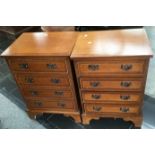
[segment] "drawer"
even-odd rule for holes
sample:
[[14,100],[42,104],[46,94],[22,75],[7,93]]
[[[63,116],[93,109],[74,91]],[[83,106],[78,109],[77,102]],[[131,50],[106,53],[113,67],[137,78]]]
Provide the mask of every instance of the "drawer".
[[74,109],[74,104],[75,104],[73,100],[66,100],[68,101],[61,100],[63,101],[59,100],[59,101],[51,99],[52,100],[42,100],[44,99],[36,100],[32,100],[26,99],[28,108],[33,109],[49,108],[58,109],[62,110],[65,109]]
[[85,106],[85,108],[86,112],[90,112],[101,113],[121,113],[119,114],[123,113],[121,114],[127,113],[138,114],[140,110],[141,109],[137,106],[110,106],[102,105],[88,104],[83,105]]
[[100,75],[109,74],[139,74],[143,74],[144,72],[145,61],[125,61],[121,60],[123,61],[89,61],[83,62],[85,61],[77,62],[77,66],[78,72],[80,75],[97,75],[102,74]]
[[69,99],[73,98],[73,94],[72,94],[71,90],[67,90],[57,89],[56,90],[50,89],[40,89],[30,88],[28,89],[22,89],[22,93],[25,97],[36,98],[42,97],[44,98],[48,98],[52,97],[52,99],[61,99],[59,98],[64,99]]
[[14,71],[18,71],[35,72],[67,72],[67,63],[66,61],[68,60],[63,59],[59,58],[61,59],[54,58],[46,59],[30,59],[24,58],[18,59],[12,58],[14,59],[9,59],[8,61],[10,68]]
[[143,83],[142,79],[138,78],[137,79],[129,78],[107,78],[109,79],[103,78],[80,78],[80,83],[81,89],[85,89],[98,90],[103,90],[118,91],[116,90],[121,91],[119,90],[123,91],[127,91],[131,90],[136,91],[141,91],[143,87]]
[[69,87],[70,85],[70,81],[68,76],[66,75],[55,75],[48,73],[41,74],[41,73],[34,74],[30,73],[32,74],[24,73],[17,73],[16,75],[15,73],[16,82],[17,80],[18,84],[23,85],[32,85],[47,86],[45,85],[50,86],[60,86]]
[[120,102],[118,103],[123,102],[121,103],[126,102],[139,102],[141,98],[140,93],[127,93],[129,92],[125,93],[117,93],[101,92],[82,92],[82,99],[84,103],[89,103],[89,102],[93,103],[97,103],[97,102],[101,103],[108,102]]

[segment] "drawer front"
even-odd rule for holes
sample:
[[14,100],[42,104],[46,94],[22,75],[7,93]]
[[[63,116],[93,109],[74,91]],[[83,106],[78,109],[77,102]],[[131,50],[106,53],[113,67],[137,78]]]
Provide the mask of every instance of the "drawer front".
[[67,87],[70,86],[70,81],[68,77],[69,76],[62,76],[47,74],[34,74],[36,75],[32,74],[15,74],[15,77],[17,81],[20,85],[34,85],[47,86],[45,85],[50,86],[63,86]]
[[39,108],[37,109],[44,108],[51,108],[63,110],[64,109],[74,109],[74,103],[75,105],[74,101],[71,100],[65,101],[64,100],[60,101],[55,100],[55,102],[53,99],[49,100],[28,100],[27,98],[26,102],[27,101],[28,108],[32,109],[36,108],[35,109]]
[[29,59],[31,60],[27,59],[22,58],[24,59],[9,59],[8,61],[10,68],[14,71],[18,71],[35,72],[67,72],[67,65],[66,61],[68,60],[55,59],[57,60],[53,59],[41,60],[33,59],[35,60]]
[[129,73],[136,74],[142,74],[144,71],[144,61],[135,61],[137,62],[131,61],[110,61],[106,62],[102,61],[97,61],[93,62],[91,61],[89,62],[78,62],[77,64],[78,72],[80,75],[84,75],[93,74],[93,75],[100,74],[131,74]]
[[73,95],[71,91],[69,90],[64,90],[60,89],[54,90],[50,89],[46,90],[47,89],[42,89],[40,88],[39,90],[34,88],[33,89],[31,88],[27,89],[22,89],[22,92],[25,97],[30,97],[34,98],[41,97],[48,97],[46,98],[51,97],[54,99],[61,99],[59,98],[65,99],[69,99],[73,98]]
[[135,91],[140,90],[138,91],[142,90],[142,88],[143,84],[142,79],[135,79],[137,80],[129,78],[128,79],[126,78],[118,79],[114,78],[116,79],[108,78],[110,79],[98,78],[80,78],[80,85],[82,89],[92,89],[97,90],[101,89],[113,91],[115,90],[116,92],[116,90],[120,91],[121,89],[121,91],[126,90],[126,91],[131,90]]
[[86,112],[90,112],[101,113],[123,113],[121,114],[127,113],[138,114],[140,110],[138,106],[109,106],[101,105],[89,104],[85,104],[85,108]]
[[107,102],[123,102],[121,103],[126,102],[139,102],[140,100],[140,94],[138,93],[113,93],[97,92],[82,92],[82,99],[84,103],[89,103],[89,102],[93,103],[102,102],[100,103]]

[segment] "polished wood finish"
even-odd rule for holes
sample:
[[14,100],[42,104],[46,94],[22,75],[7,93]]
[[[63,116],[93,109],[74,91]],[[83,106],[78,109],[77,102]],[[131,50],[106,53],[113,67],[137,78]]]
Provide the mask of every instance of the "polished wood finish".
[[73,117],[76,122],[81,122],[81,119],[76,96],[70,60],[69,56],[70,56],[72,49],[74,45],[77,33],[75,32],[52,32],[50,33],[26,33],[22,35],[7,49],[3,52],[2,56],[6,58],[9,66],[23,96],[27,104],[28,113],[31,118],[35,118],[35,115],[46,113],[57,113],[62,114]]
[[80,78],[80,83],[81,89],[86,90],[91,90],[89,89],[98,90],[102,90],[109,91],[107,90],[114,91],[140,91],[142,90],[143,82],[142,78],[134,78],[136,79],[132,78]]
[[7,49],[2,53],[2,56],[25,56],[70,56],[73,47],[75,43],[78,32],[73,32],[69,31],[71,32],[52,32],[44,33],[46,32],[30,33],[24,33]]
[[72,84],[70,84],[70,78],[69,80],[68,75],[51,74],[49,73],[26,73],[20,72],[22,73],[15,73],[15,77],[19,84],[21,85],[25,84],[24,85],[34,86],[35,85],[45,86],[47,85],[49,86],[62,87],[60,86],[64,87],[68,87]]
[[71,90],[55,89],[43,89],[31,88],[31,87],[28,89],[22,89],[22,93],[25,97],[36,98],[40,97],[44,98],[48,98],[48,97],[52,99],[52,98],[55,99],[70,99],[74,98],[73,95],[72,91]]
[[35,59],[25,58],[24,60],[21,58],[13,58],[8,61],[9,65],[10,66],[12,70],[16,71],[33,72],[67,72],[67,64],[66,59],[62,58],[54,57],[56,58],[49,58],[42,60],[44,59],[39,58]]
[[41,109],[39,110],[46,109],[50,109],[54,111],[56,108],[57,112],[58,110],[61,111],[63,110],[68,111],[69,108],[71,111],[75,111],[73,110],[74,108],[74,100],[53,100],[52,98],[50,99],[27,99],[26,97],[26,100],[28,104],[27,104],[30,109]]
[[[136,127],[140,127],[143,119],[142,110],[143,100],[149,60],[153,56],[145,31],[142,29],[131,29],[129,30],[96,31],[92,32],[61,32],[39,33],[26,33],[22,35],[7,49],[3,52],[1,56],[5,57],[26,102],[28,107],[27,111],[30,117],[33,118],[38,114],[47,113],[57,113],[74,118],[76,122],[80,122],[82,117],[83,124],[88,124],[93,119],[98,119],[101,117],[105,117],[122,118],[126,121],[132,121]],[[73,61],[74,67],[79,88],[79,92],[81,101],[82,114],[80,117],[79,107],[77,101],[77,97],[73,79],[74,73],[72,69],[70,57]]]
[[85,104],[85,108],[86,112],[102,113],[115,113],[128,114],[126,113],[135,114],[139,114],[139,106],[122,106],[124,105],[120,106],[113,106],[103,105],[89,104]]
[[71,56],[71,57],[75,59],[76,58],[105,57],[114,57],[112,56],[119,57],[124,57],[129,56],[127,57],[134,56],[149,56],[149,57],[153,55],[150,46],[146,33],[144,29],[128,29],[124,30],[120,30],[104,31],[84,32],[83,32],[79,34]]
[[144,72],[144,66],[145,62],[143,61],[135,61],[135,63],[132,59],[132,61],[125,61],[121,60],[123,61],[97,61],[81,62],[77,63],[77,66],[79,74],[83,75],[90,74],[128,74],[130,73],[135,74],[139,74],[139,73],[143,74]]
[[140,127],[142,122],[142,109],[145,86],[147,74],[149,59],[153,55],[145,32],[143,29],[133,29],[131,30],[121,30],[90,32],[83,32],[79,34],[71,56],[72,60],[73,60],[79,87],[82,109],[82,120],[84,124],[88,124],[93,119],[98,119],[101,117],[106,117],[121,118],[127,121],[132,121],[135,125],[135,127]]
[[140,100],[140,93],[128,93],[130,92],[124,93],[113,93],[109,92],[111,93],[107,92],[109,93],[103,92],[98,92],[94,91],[96,92],[81,92],[81,95],[83,103],[92,102],[92,103],[96,103],[100,102],[98,103],[102,102],[100,103],[109,102],[116,102],[114,103],[120,102],[124,103],[125,102],[139,102]]
[[143,120],[142,116],[141,116],[142,114],[137,115],[131,114],[129,114],[129,113],[125,115],[126,114],[121,115],[123,114],[111,113],[86,113],[88,114],[84,113],[83,112],[82,117],[83,124],[89,124],[92,119],[94,120],[98,120],[102,117],[107,117],[105,118],[114,117],[112,118],[116,119],[121,117],[124,121],[131,122],[133,122],[135,126],[135,128],[140,128]]
[[39,115],[45,113],[49,113],[62,114],[63,112],[64,116],[73,118],[76,123],[81,123],[81,115],[80,117],[79,112],[74,112],[76,111],[73,112],[69,110],[68,109],[66,113],[66,111],[62,111],[55,109],[54,110],[48,109],[44,109],[44,112],[42,108],[41,110],[39,109],[34,109],[30,111],[27,111],[28,114],[30,118],[35,119],[36,119],[36,115]]

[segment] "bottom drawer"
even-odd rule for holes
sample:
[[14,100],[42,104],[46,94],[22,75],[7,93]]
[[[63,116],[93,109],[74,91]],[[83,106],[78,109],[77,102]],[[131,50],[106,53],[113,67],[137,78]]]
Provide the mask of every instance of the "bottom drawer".
[[130,113],[135,114],[139,113],[140,108],[138,107],[140,106],[110,106],[104,105],[88,104],[83,105],[85,106],[85,108],[86,112],[105,113]]
[[27,100],[26,99],[28,108],[33,109],[44,108],[48,109],[46,108],[61,109],[65,109],[63,110],[68,109],[74,109],[74,104],[75,104],[73,100],[63,101],[65,100],[60,101],[62,100],[57,101],[49,100]]

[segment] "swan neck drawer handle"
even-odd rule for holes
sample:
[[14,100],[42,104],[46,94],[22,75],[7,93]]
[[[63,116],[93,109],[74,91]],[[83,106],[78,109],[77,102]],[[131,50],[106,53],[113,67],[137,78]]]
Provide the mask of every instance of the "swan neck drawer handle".
[[96,81],[98,82],[90,82],[90,84],[92,87],[96,87],[99,86],[100,82]]
[[132,65],[130,64],[122,64],[121,67],[122,70],[127,71],[131,69],[132,69]]
[[120,85],[123,87],[129,87],[131,84],[131,82],[129,81],[122,81]]
[[129,112],[129,108],[123,107],[121,107],[120,110],[122,112]]
[[27,83],[33,83],[34,81],[32,77],[26,77],[25,80]]
[[101,96],[97,94],[92,94],[92,98],[95,99],[100,99]]
[[60,80],[58,79],[51,79],[51,82],[55,84],[61,83],[60,82]]
[[30,91],[31,95],[33,96],[37,96],[38,94],[38,92],[36,91]]
[[56,69],[57,67],[57,65],[55,64],[47,64],[47,68],[50,69]]
[[59,102],[57,105],[62,108],[64,108],[66,104],[62,102]]
[[128,95],[122,95],[119,97],[123,100],[127,100],[130,99],[130,96]]
[[99,106],[93,106],[93,110],[98,112],[99,111],[103,108]]
[[28,64],[24,63],[25,64],[19,64],[19,67],[22,69],[28,69]]
[[88,64],[88,69],[92,71],[95,71],[99,69],[99,65],[97,64],[90,64],[89,66]]
[[38,101],[34,103],[36,106],[41,107],[42,106],[42,102]]
[[54,91],[55,95],[61,96],[65,93],[62,91],[55,91],[55,93]]

